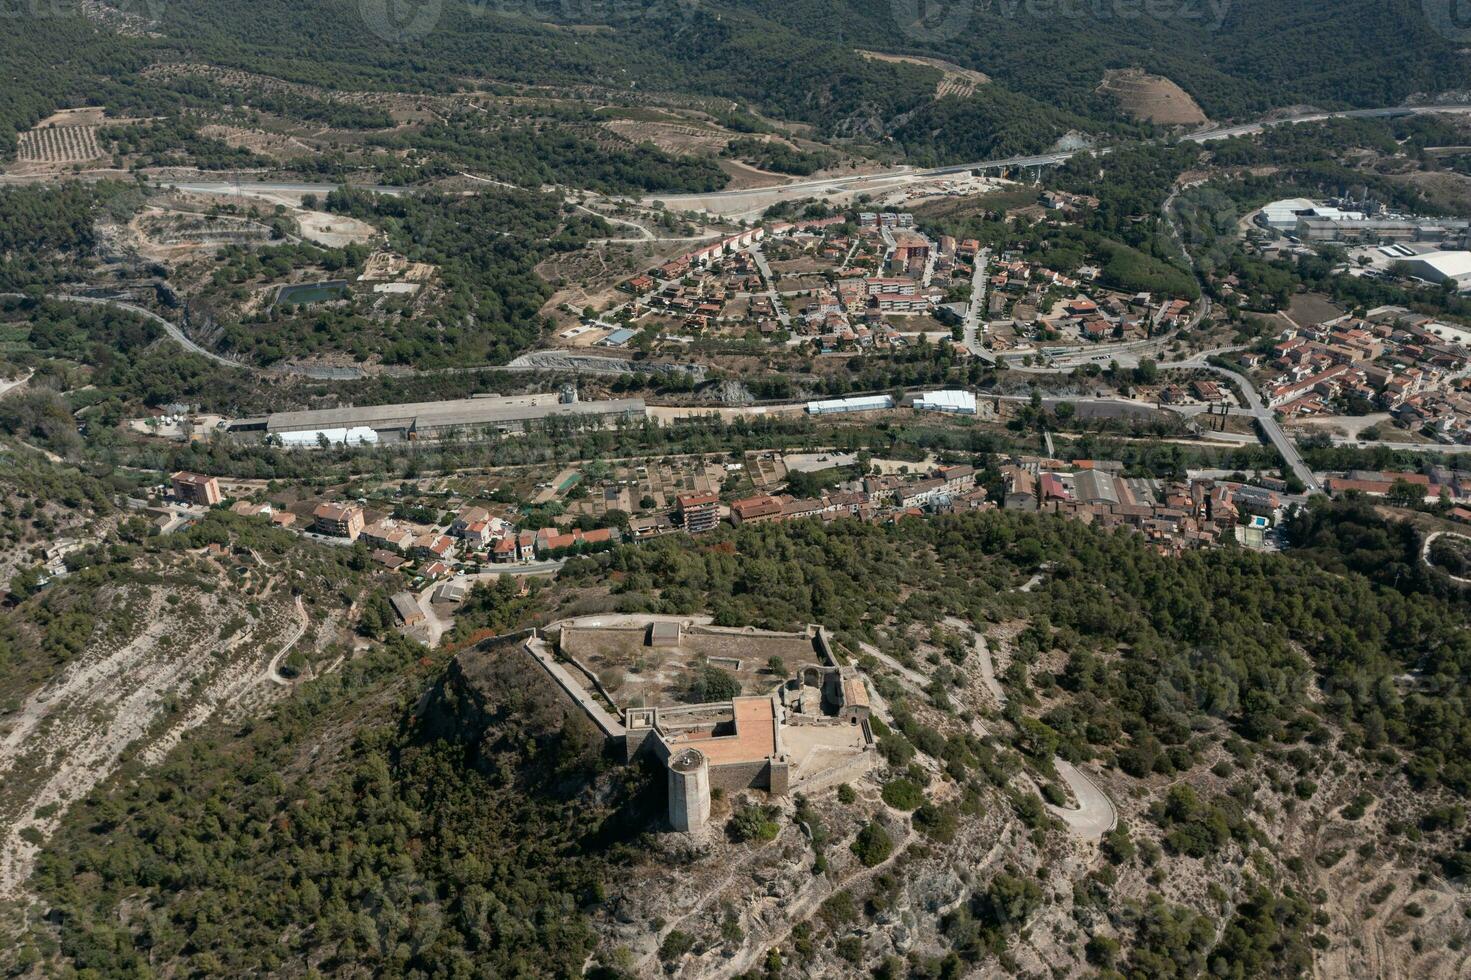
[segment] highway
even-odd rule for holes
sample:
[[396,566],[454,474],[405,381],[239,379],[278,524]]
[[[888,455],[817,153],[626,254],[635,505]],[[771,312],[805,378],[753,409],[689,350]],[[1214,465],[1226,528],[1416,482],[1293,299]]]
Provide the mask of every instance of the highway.
[[[719,199],[735,204],[778,192],[784,195],[817,195],[863,183],[900,182],[957,175],[974,170],[992,170],[1056,165],[1085,150],[1074,150],[990,159],[929,168],[902,166],[882,171],[836,177],[800,180],[777,186],[687,195],[650,195],[646,202],[658,200],[676,209],[683,199]],[[1184,141],[1201,143],[1257,133],[1271,127],[1339,118],[1385,118],[1428,113],[1471,113],[1471,103],[1453,103],[1444,105],[1401,106],[1312,112],[1227,126],[1214,126],[1181,136]],[[151,186],[209,194],[238,194],[268,198],[277,195],[326,194],[343,186],[339,183],[296,181],[190,179],[174,177],[146,177]],[[0,175],[0,185],[21,185],[53,182],[55,175]],[[354,185],[352,189],[387,195],[401,195],[421,189],[413,186],[375,185]],[[464,172],[462,176],[488,185],[509,186],[500,181]],[[80,175],[83,180],[122,176],[121,170]],[[1106,154],[1106,147],[1092,151]]]
[[[1069,150],[1048,153],[981,160],[924,169],[902,166],[889,170],[856,175],[795,181],[783,185],[687,195],[650,195],[645,203],[651,204],[657,200],[674,209],[718,211],[708,205],[714,200],[721,203],[718,213],[741,216],[745,205],[770,198],[774,193],[784,196],[817,196],[847,189],[886,182],[897,184],[964,174],[973,171],[1016,169],[1057,165],[1086,150]],[[1458,103],[1438,106],[1406,106],[1308,113],[1230,126],[1207,128],[1181,137],[1182,141],[1204,143],[1242,135],[1251,135],[1278,126],[1340,118],[1384,118],[1427,113],[1471,113],[1471,103]],[[1107,153],[1109,148],[1103,147],[1091,152]]]

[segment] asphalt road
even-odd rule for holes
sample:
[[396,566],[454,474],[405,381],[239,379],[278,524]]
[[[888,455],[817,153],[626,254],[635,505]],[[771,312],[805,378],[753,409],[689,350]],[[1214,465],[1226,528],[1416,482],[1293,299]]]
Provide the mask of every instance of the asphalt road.
[[789,330],[791,326],[791,318],[776,288],[776,280],[764,254],[759,244],[753,244],[749,251],[760,273],[768,288],[766,293],[783,328]]
[[1077,808],[1061,807],[1047,804],[1048,810],[1064,821],[1075,835],[1086,840],[1098,840],[1117,825],[1117,811],[1111,800],[1086,773],[1061,758],[1054,758],[1054,764],[1058,774],[1067,785],[1079,803]]
[[[1430,557],[1431,548],[1434,541],[1442,536],[1456,537],[1471,540],[1471,535],[1461,534],[1457,532],[1436,531],[1427,535],[1422,543],[1421,554],[1421,559],[1424,564],[1433,568],[1437,567],[1431,562]],[[1453,581],[1462,584],[1471,584],[1471,579],[1458,576],[1446,572],[1445,574]]]
[[[875,173],[799,181],[771,187],[754,188],[690,195],[652,195],[649,200],[660,200],[672,208],[680,208],[681,200],[704,201],[715,199],[731,203],[768,197],[776,190],[785,195],[815,196],[842,189],[851,185],[888,180],[910,180],[958,175],[975,170],[997,170],[1058,165],[1085,150],[1071,150],[1048,153],[983,160],[925,169],[902,167]],[[1471,113],[1471,104],[1458,104],[1439,106],[1390,107],[1310,113],[1231,126],[1205,129],[1181,137],[1185,141],[1201,143],[1260,132],[1271,127],[1336,118],[1382,118],[1436,112]],[[1107,147],[1095,152],[1107,153]]]
[[980,319],[983,314],[986,301],[988,266],[990,258],[990,248],[982,248],[975,258],[971,288],[971,296],[964,323],[963,344],[974,355],[993,362],[995,357],[980,342],[978,338]]
[[1283,431],[1272,410],[1265,405],[1256,389],[1246,377],[1234,371],[1213,365],[1201,364],[1201,368],[1235,381],[1245,396],[1253,417],[1296,477],[1303,485],[1308,495],[1323,493],[1321,485],[1303,460],[1293,440]]

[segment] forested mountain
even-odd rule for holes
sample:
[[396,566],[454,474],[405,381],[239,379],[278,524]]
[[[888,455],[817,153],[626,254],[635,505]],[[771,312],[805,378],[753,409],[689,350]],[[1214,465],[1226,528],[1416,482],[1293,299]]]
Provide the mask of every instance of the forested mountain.
[[[881,727],[881,752],[895,772],[917,773],[915,824],[935,846],[913,842],[905,861],[931,869],[964,860],[955,841],[991,820],[1030,830],[1035,851],[1008,837],[1016,860],[947,915],[917,906],[905,916],[932,934],[952,973],[916,967],[878,976],[938,977],[1008,965],[1006,934],[1040,915],[1062,914],[1083,928],[1056,949],[1057,963],[1092,963],[1139,976],[1297,976],[1345,925],[1327,914],[1338,899],[1313,885],[1342,856],[1270,836],[1278,813],[1371,834],[1361,798],[1372,787],[1417,786],[1415,802],[1397,810],[1402,862],[1455,876],[1466,863],[1463,808],[1430,804],[1467,794],[1465,706],[1453,680],[1464,673],[1469,647],[1459,605],[1413,558],[1414,534],[1387,527],[1367,506],[1316,507],[1293,526],[1304,558],[1219,551],[1162,557],[1137,535],[1113,534],[1051,516],[994,513],[882,526],[811,521],[717,532],[713,545],[678,536],[571,561],[549,594],[484,588],[471,604],[499,632],[550,618],[558,599],[616,582],[600,601],[621,611],[712,612],[718,623],[786,628],[821,620],[845,650],[876,649],[917,668],[914,636],[933,636],[948,616],[991,625],[1024,619],[1005,680],[1017,696],[986,724],[1016,728],[1015,750],[960,733],[968,719],[964,645],[945,641],[946,659],[923,691],[880,676],[897,728]],[[639,835],[659,797],[639,772],[609,769],[583,721],[520,670],[509,649],[446,665],[396,638],[278,707],[264,723],[210,733],[151,774],[129,769],[77,809],[44,855],[36,883],[56,911],[57,944],[38,926],[1,959],[131,977],[153,969],[199,973],[283,971],[302,961],[330,975],[577,976],[597,942],[588,924],[661,859],[653,838]],[[1102,870],[1076,873],[1073,897],[1043,904],[1028,862],[1069,862],[1060,828],[1007,788],[1019,770],[1046,773],[1051,756],[1116,764],[1121,785],[1160,801],[1104,839]],[[849,976],[864,956],[835,944],[855,920],[881,931],[906,875],[853,886],[853,908],[822,907],[810,943],[796,937],[765,976]],[[1212,874],[1206,913],[1191,909],[1195,861]],[[194,532],[195,541],[248,533],[220,518]],[[1030,593],[1014,586],[1040,568],[1046,582]],[[923,759],[944,772],[932,780],[910,763]],[[823,810],[820,820],[840,826],[841,807]],[[702,941],[739,945],[739,931]],[[646,975],[609,966],[594,976]],[[1145,891],[1150,915],[1130,913]],[[1215,778],[1216,796],[1191,787]],[[679,856],[697,874],[700,856]],[[1407,670],[1423,681],[1405,691]]]
[[[826,135],[890,137],[924,162],[1044,146],[1070,128],[1129,129],[1110,98],[1095,92],[1106,70],[1136,66],[1177,81],[1214,118],[1242,117],[1303,102],[1336,107],[1394,104],[1414,94],[1449,91],[1465,84],[1466,56],[1431,28],[1418,2],[1245,1],[1221,6],[1184,4],[1163,18],[1080,4],[1076,15],[1037,16],[1029,5],[1000,2],[949,8],[941,16],[920,20],[917,5],[882,0],[709,2],[688,7],[656,0],[627,6],[546,9],[531,16],[497,5],[448,0],[418,8],[422,19],[396,23],[346,0],[303,5],[270,0],[240,8],[208,0],[181,0],[159,7],[154,36],[117,37],[79,17],[18,18],[0,43],[0,60],[16,72],[0,96],[0,149],[11,135],[59,105],[99,102],[117,110],[174,111],[180,94],[139,71],[148,62],[205,62],[332,88],[451,90],[476,81],[593,87],[624,93],[670,93],[730,98],[777,117],[811,124]],[[868,60],[854,49],[941,57],[994,78],[971,94],[933,98],[939,71],[928,66]],[[607,29],[572,33],[542,19]],[[59,63],[50,53],[61,48],[77,57]]]

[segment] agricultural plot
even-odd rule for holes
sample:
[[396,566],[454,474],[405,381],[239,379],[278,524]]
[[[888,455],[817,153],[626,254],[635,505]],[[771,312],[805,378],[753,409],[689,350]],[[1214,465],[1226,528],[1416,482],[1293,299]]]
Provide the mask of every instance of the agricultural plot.
[[634,144],[651,143],[661,150],[673,154],[694,154],[717,153],[732,139],[731,134],[714,129],[687,124],[636,120],[617,119],[600,123],[603,127]]
[[50,126],[30,130],[20,135],[18,146],[18,160],[23,163],[58,165],[66,165],[89,162],[105,156],[97,138],[98,127],[89,125],[76,126]]

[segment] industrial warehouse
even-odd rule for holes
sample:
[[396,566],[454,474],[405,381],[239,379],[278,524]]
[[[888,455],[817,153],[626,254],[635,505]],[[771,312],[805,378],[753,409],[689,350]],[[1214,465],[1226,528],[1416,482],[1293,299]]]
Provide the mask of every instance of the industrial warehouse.
[[322,445],[361,445],[441,438],[451,433],[462,438],[524,432],[529,426],[556,418],[598,427],[621,419],[643,420],[646,406],[640,398],[581,402],[571,389],[561,392],[506,397],[490,396],[441,401],[286,412],[225,422],[220,426],[230,433],[261,434],[265,440],[288,447],[314,447]]

